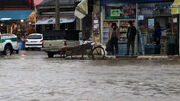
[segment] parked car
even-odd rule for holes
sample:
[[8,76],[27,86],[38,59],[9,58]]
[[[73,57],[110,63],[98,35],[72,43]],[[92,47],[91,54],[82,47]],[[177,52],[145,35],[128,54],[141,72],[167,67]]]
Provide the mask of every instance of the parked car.
[[5,55],[10,55],[14,52],[12,51],[16,51],[18,53],[17,37],[17,36],[13,34],[7,34],[9,33],[5,34],[0,34],[0,52],[1,52]]
[[29,35],[28,35],[27,39],[25,41],[25,47],[26,49],[33,48],[42,48],[43,39],[43,35],[39,33],[33,33]]
[[43,32],[44,39],[43,43],[43,47],[42,50],[46,52],[49,58],[51,58],[56,54],[60,54],[60,51],[62,47],[67,46],[75,46],[79,45],[79,31],[75,30],[58,30],[60,31],[54,30],[56,31],[49,31]]

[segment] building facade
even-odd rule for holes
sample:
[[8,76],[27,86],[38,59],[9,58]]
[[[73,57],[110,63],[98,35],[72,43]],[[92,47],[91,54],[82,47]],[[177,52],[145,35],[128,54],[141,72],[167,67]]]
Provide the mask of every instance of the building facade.
[[30,25],[29,24],[29,20],[28,22],[26,21],[27,19],[34,9],[34,4],[33,0],[0,0],[1,4],[0,2],[0,32],[1,34],[6,33],[11,33],[15,34],[19,36],[24,36],[25,34],[25,30],[26,26]]
[[[38,5],[37,6],[37,17],[36,28],[37,32],[41,32],[49,30],[55,30],[55,19],[56,15],[55,10],[55,0],[43,0],[43,2],[42,2]],[[65,30],[76,29],[76,19],[74,15],[75,5],[76,7],[75,2],[75,0],[59,0],[60,17],[60,29]]]
[[[108,31],[110,27],[110,25],[114,22],[117,24],[120,30],[119,51],[119,55],[125,55],[126,53],[127,47],[127,35],[128,21],[133,21],[138,31],[135,45],[136,49],[136,54],[146,54],[144,55],[154,54],[167,55],[165,54],[172,55],[179,54],[179,38],[178,27],[174,22],[175,20],[178,22],[171,13],[171,7],[174,0],[99,0],[95,2],[94,1],[93,13],[95,14],[92,19],[94,19],[93,27],[94,35],[95,36],[99,36],[94,38],[100,40],[101,43],[106,44],[108,40]],[[162,30],[161,41],[160,45],[155,44],[154,29],[155,23],[159,23]],[[101,33],[99,34],[96,33]]]

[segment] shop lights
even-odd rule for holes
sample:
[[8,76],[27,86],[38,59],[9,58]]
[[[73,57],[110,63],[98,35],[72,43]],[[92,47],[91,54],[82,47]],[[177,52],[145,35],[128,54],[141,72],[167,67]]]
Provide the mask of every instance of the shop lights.
[[24,20],[19,20],[22,22],[24,22]]

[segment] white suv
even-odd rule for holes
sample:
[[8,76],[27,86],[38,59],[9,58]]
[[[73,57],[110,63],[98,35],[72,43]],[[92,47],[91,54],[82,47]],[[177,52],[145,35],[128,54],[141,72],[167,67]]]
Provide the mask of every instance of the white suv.
[[12,54],[14,50],[18,53],[17,37],[17,36],[13,34],[0,34],[0,52],[3,52],[4,55],[11,55]]

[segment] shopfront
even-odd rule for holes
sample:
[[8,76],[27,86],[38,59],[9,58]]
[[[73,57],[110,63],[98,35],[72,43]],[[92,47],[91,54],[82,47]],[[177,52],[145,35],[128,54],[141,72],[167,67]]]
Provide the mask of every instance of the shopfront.
[[126,49],[127,43],[127,37],[128,23],[130,20],[133,21],[135,26],[136,26],[136,11],[137,13],[136,7],[136,3],[129,3],[123,2],[117,3],[119,4],[112,2],[113,3],[108,2],[110,3],[103,2],[105,3],[101,6],[101,24],[102,22],[101,31],[101,42],[105,44],[106,43],[108,42],[108,32],[110,27],[112,23],[116,23],[119,28],[120,32],[119,45],[119,55],[125,55],[126,53],[127,47]]
[[[108,31],[112,23],[115,22],[118,26],[120,30],[119,51],[119,55],[125,55],[126,53],[127,47],[127,37],[128,21],[133,21],[138,31],[136,40],[135,45],[135,51],[136,55],[145,53],[145,55],[154,54],[158,54],[162,55],[167,54],[177,54],[177,48],[172,49],[175,50],[172,52],[170,48],[171,48],[172,44],[170,44],[172,40],[174,41],[173,45],[177,46],[177,42],[178,38],[177,39],[178,34],[174,35],[172,31],[173,27],[173,23],[172,25],[173,19],[171,14],[171,10],[172,0],[121,0],[123,1],[115,0],[101,0],[101,42],[105,44],[108,40]],[[159,23],[161,30],[160,44],[156,44],[156,39],[154,33],[155,24],[156,24]]]
[[172,5],[171,8],[171,13],[173,16],[173,20],[172,24],[173,26],[172,33],[176,35],[177,35],[178,39],[177,43],[178,45],[177,53],[180,55],[180,39],[179,41],[180,37],[180,33],[179,35],[180,31],[179,28],[180,30],[180,20],[179,22],[180,18],[180,1],[179,0],[175,0]]
[[[55,28],[55,17],[53,16],[40,16],[35,24],[36,26],[36,31],[40,33],[45,32],[43,31],[54,30]],[[72,30],[73,28],[73,31],[76,27],[75,21],[75,17],[72,15],[74,14],[68,15],[63,14],[62,16],[61,14],[60,21],[60,29],[65,30]]]
[[32,10],[0,10],[0,30],[1,28],[0,32],[1,34],[4,33],[12,33],[17,35],[20,34],[25,34],[25,28],[27,24],[28,24],[30,23],[26,22],[26,20],[32,12]]
[[[173,33],[173,27],[174,29],[173,22],[173,18],[171,14],[171,8],[172,2],[155,2],[151,3],[139,3],[138,6],[138,11],[139,9],[138,16],[138,27],[142,33],[145,54],[159,54],[164,55],[168,54],[169,55],[173,55],[177,54],[177,47],[176,49],[177,44],[176,43],[178,39],[177,36],[177,34]],[[159,24],[161,29],[160,45],[156,43],[156,39],[155,32],[156,24]]]

